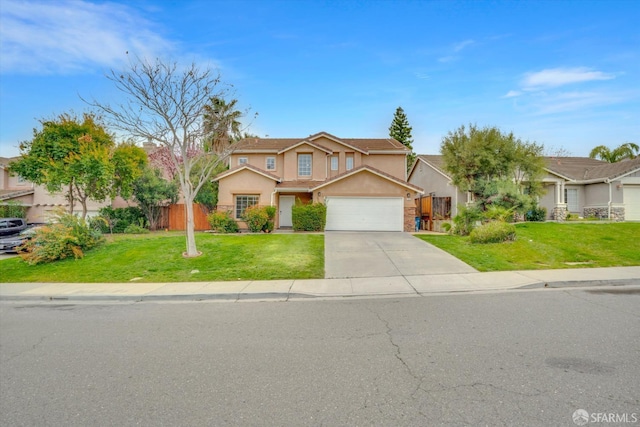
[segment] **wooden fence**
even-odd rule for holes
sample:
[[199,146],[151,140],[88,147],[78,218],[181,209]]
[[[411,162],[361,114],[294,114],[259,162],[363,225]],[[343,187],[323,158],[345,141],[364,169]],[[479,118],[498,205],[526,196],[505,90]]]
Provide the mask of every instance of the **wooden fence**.
[[451,219],[451,197],[422,196],[416,200],[416,216],[420,218],[420,229],[432,231],[434,230],[434,221],[448,220]]
[[[173,204],[166,208],[160,221],[162,228],[167,228],[170,230],[186,230],[186,216],[184,204]],[[201,231],[211,229],[206,217],[208,213],[206,208],[204,206],[197,204],[193,204],[195,230]]]

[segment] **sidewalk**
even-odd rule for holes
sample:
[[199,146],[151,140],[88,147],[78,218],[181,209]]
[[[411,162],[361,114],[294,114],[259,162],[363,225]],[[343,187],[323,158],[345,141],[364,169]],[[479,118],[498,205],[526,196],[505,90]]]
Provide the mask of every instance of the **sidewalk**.
[[385,296],[424,296],[435,294],[462,292],[495,291],[524,288],[615,285],[640,285],[640,267],[615,267],[611,268],[600,268],[471,273],[417,275],[359,278],[217,282],[141,283],[137,282],[125,283],[0,283],[0,301],[12,300],[139,301],[167,300],[197,301],[202,300],[223,300],[227,301],[256,300],[286,301],[291,299],[314,298]]

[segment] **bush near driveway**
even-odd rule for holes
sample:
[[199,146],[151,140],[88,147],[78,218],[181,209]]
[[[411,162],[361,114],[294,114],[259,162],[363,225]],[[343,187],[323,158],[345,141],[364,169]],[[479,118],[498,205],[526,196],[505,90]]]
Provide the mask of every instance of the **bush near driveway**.
[[319,203],[315,203],[311,204],[297,204],[292,207],[292,219],[294,231],[324,231],[326,223],[326,205]]
[[490,243],[499,243],[508,241],[512,241],[516,239],[516,229],[513,224],[501,221],[491,221],[471,230],[469,237],[470,242],[483,244]]

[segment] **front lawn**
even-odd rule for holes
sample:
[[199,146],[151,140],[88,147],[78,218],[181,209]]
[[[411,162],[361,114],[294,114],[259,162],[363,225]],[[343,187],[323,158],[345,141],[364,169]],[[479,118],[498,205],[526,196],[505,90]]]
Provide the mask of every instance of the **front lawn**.
[[145,235],[118,235],[108,238],[108,242],[102,246],[87,252],[84,258],[76,260],[71,259],[30,267],[19,258],[13,258],[0,261],[0,282],[127,282],[132,281],[151,282],[216,281],[291,279],[324,278],[324,237],[320,234],[249,234],[219,235],[204,233],[196,233],[197,248],[204,253],[198,258],[184,259],[181,254],[185,249],[185,237],[181,234],[159,232]]
[[491,244],[471,244],[468,237],[445,235],[431,235],[421,234],[416,236],[452,254],[480,271],[499,271],[622,266],[640,266],[640,223],[526,223],[516,224],[517,238],[514,242]]

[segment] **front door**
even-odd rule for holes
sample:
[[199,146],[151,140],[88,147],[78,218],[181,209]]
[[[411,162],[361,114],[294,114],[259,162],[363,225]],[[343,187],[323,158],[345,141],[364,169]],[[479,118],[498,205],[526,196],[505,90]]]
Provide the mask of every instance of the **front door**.
[[279,196],[279,227],[292,227],[292,208],[295,202],[295,196]]

